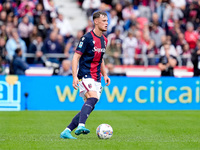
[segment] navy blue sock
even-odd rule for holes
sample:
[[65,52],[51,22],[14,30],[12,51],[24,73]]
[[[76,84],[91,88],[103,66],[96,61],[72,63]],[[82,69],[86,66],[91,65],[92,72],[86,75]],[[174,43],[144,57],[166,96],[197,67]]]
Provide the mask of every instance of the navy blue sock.
[[87,100],[82,107],[80,114],[79,124],[80,123],[85,124],[86,121],[90,113],[93,111],[94,107],[98,100],[97,98],[88,98]]
[[66,127],[68,128],[72,131],[73,130],[78,126],[80,116],[80,112],[77,114],[76,115],[72,120],[71,123]]

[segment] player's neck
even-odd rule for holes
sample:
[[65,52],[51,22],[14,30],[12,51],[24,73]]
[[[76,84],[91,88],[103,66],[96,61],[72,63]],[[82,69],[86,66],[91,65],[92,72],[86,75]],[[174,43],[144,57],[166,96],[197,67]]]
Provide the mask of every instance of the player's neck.
[[94,28],[93,31],[97,36],[101,37],[103,33],[102,31],[97,28]]

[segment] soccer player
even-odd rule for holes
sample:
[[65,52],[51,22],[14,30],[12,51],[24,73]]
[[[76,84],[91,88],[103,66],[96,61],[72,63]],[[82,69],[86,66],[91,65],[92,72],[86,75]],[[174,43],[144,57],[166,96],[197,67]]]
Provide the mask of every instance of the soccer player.
[[[110,83],[110,79],[107,75],[103,58],[106,48],[107,43],[107,39],[102,33],[107,30],[108,22],[107,14],[103,12],[99,11],[93,14],[93,20],[95,25],[94,29],[83,36],[80,40],[75,53],[73,57],[72,64],[73,84],[73,88],[77,90],[78,86],[80,91],[79,95],[83,98],[85,103],[82,107],[81,111],[73,118],[71,123],[67,127],[61,134],[60,137],[66,139],[77,139],[71,135],[71,131],[78,127],[75,131],[76,136],[77,135],[90,133],[90,130],[85,127],[85,123],[89,115],[94,109],[96,104],[99,100],[102,88],[101,83],[101,73],[103,76],[107,87]],[[79,62],[79,66],[78,75],[77,73],[78,62]]]

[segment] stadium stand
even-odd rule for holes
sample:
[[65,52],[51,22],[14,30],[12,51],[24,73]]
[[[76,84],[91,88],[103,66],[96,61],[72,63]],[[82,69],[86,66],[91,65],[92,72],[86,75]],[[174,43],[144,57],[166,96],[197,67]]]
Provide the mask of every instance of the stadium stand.
[[[184,76],[189,77],[193,76],[193,61],[191,59],[193,55],[198,49],[197,43],[200,39],[200,11],[200,0],[182,0],[178,3],[174,0],[133,0],[135,1],[127,0],[122,1],[118,0],[108,0],[110,1],[99,0],[94,3],[89,0],[61,0],[57,1],[53,0],[0,0],[0,48],[1,56],[0,61],[1,65],[1,74],[9,74],[9,65],[12,60],[12,55],[15,49],[20,46],[23,50],[23,57],[30,66],[25,75],[52,75],[56,68],[58,69],[61,65],[64,59],[70,60],[79,39],[77,34],[82,30],[84,34],[92,29],[92,23],[91,16],[93,12],[99,10],[104,11],[108,14],[109,22],[108,30],[105,34],[109,40],[108,47],[111,53],[106,53],[107,64],[114,65],[114,72],[117,74],[124,73],[128,76],[160,76],[160,71],[157,66],[159,57],[164,55],[163,46],[166,43],[170,44],[170,54],[176,56],[178,64],[175,68],[175,76],[180,77]],[[19,40],[12,35],[16,30],[18,32]],[[128,61],[128,56],[131,56],[132,61]],[[197,66],[198,58],[194,65]],[[67,52],[66,51],[70,52],[70,56]]]

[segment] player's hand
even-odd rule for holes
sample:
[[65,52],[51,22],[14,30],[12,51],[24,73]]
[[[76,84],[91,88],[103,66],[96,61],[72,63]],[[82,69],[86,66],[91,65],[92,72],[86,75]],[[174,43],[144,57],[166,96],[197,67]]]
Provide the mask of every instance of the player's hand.
[[110,78],[108,76],[104,76],[104,79],[107,87],[108,86],[110,85]]
[[73,78],[73,88],[77,90],[78,88],[78,81],[79,83],[78,77],[74,77],[76,78]]

